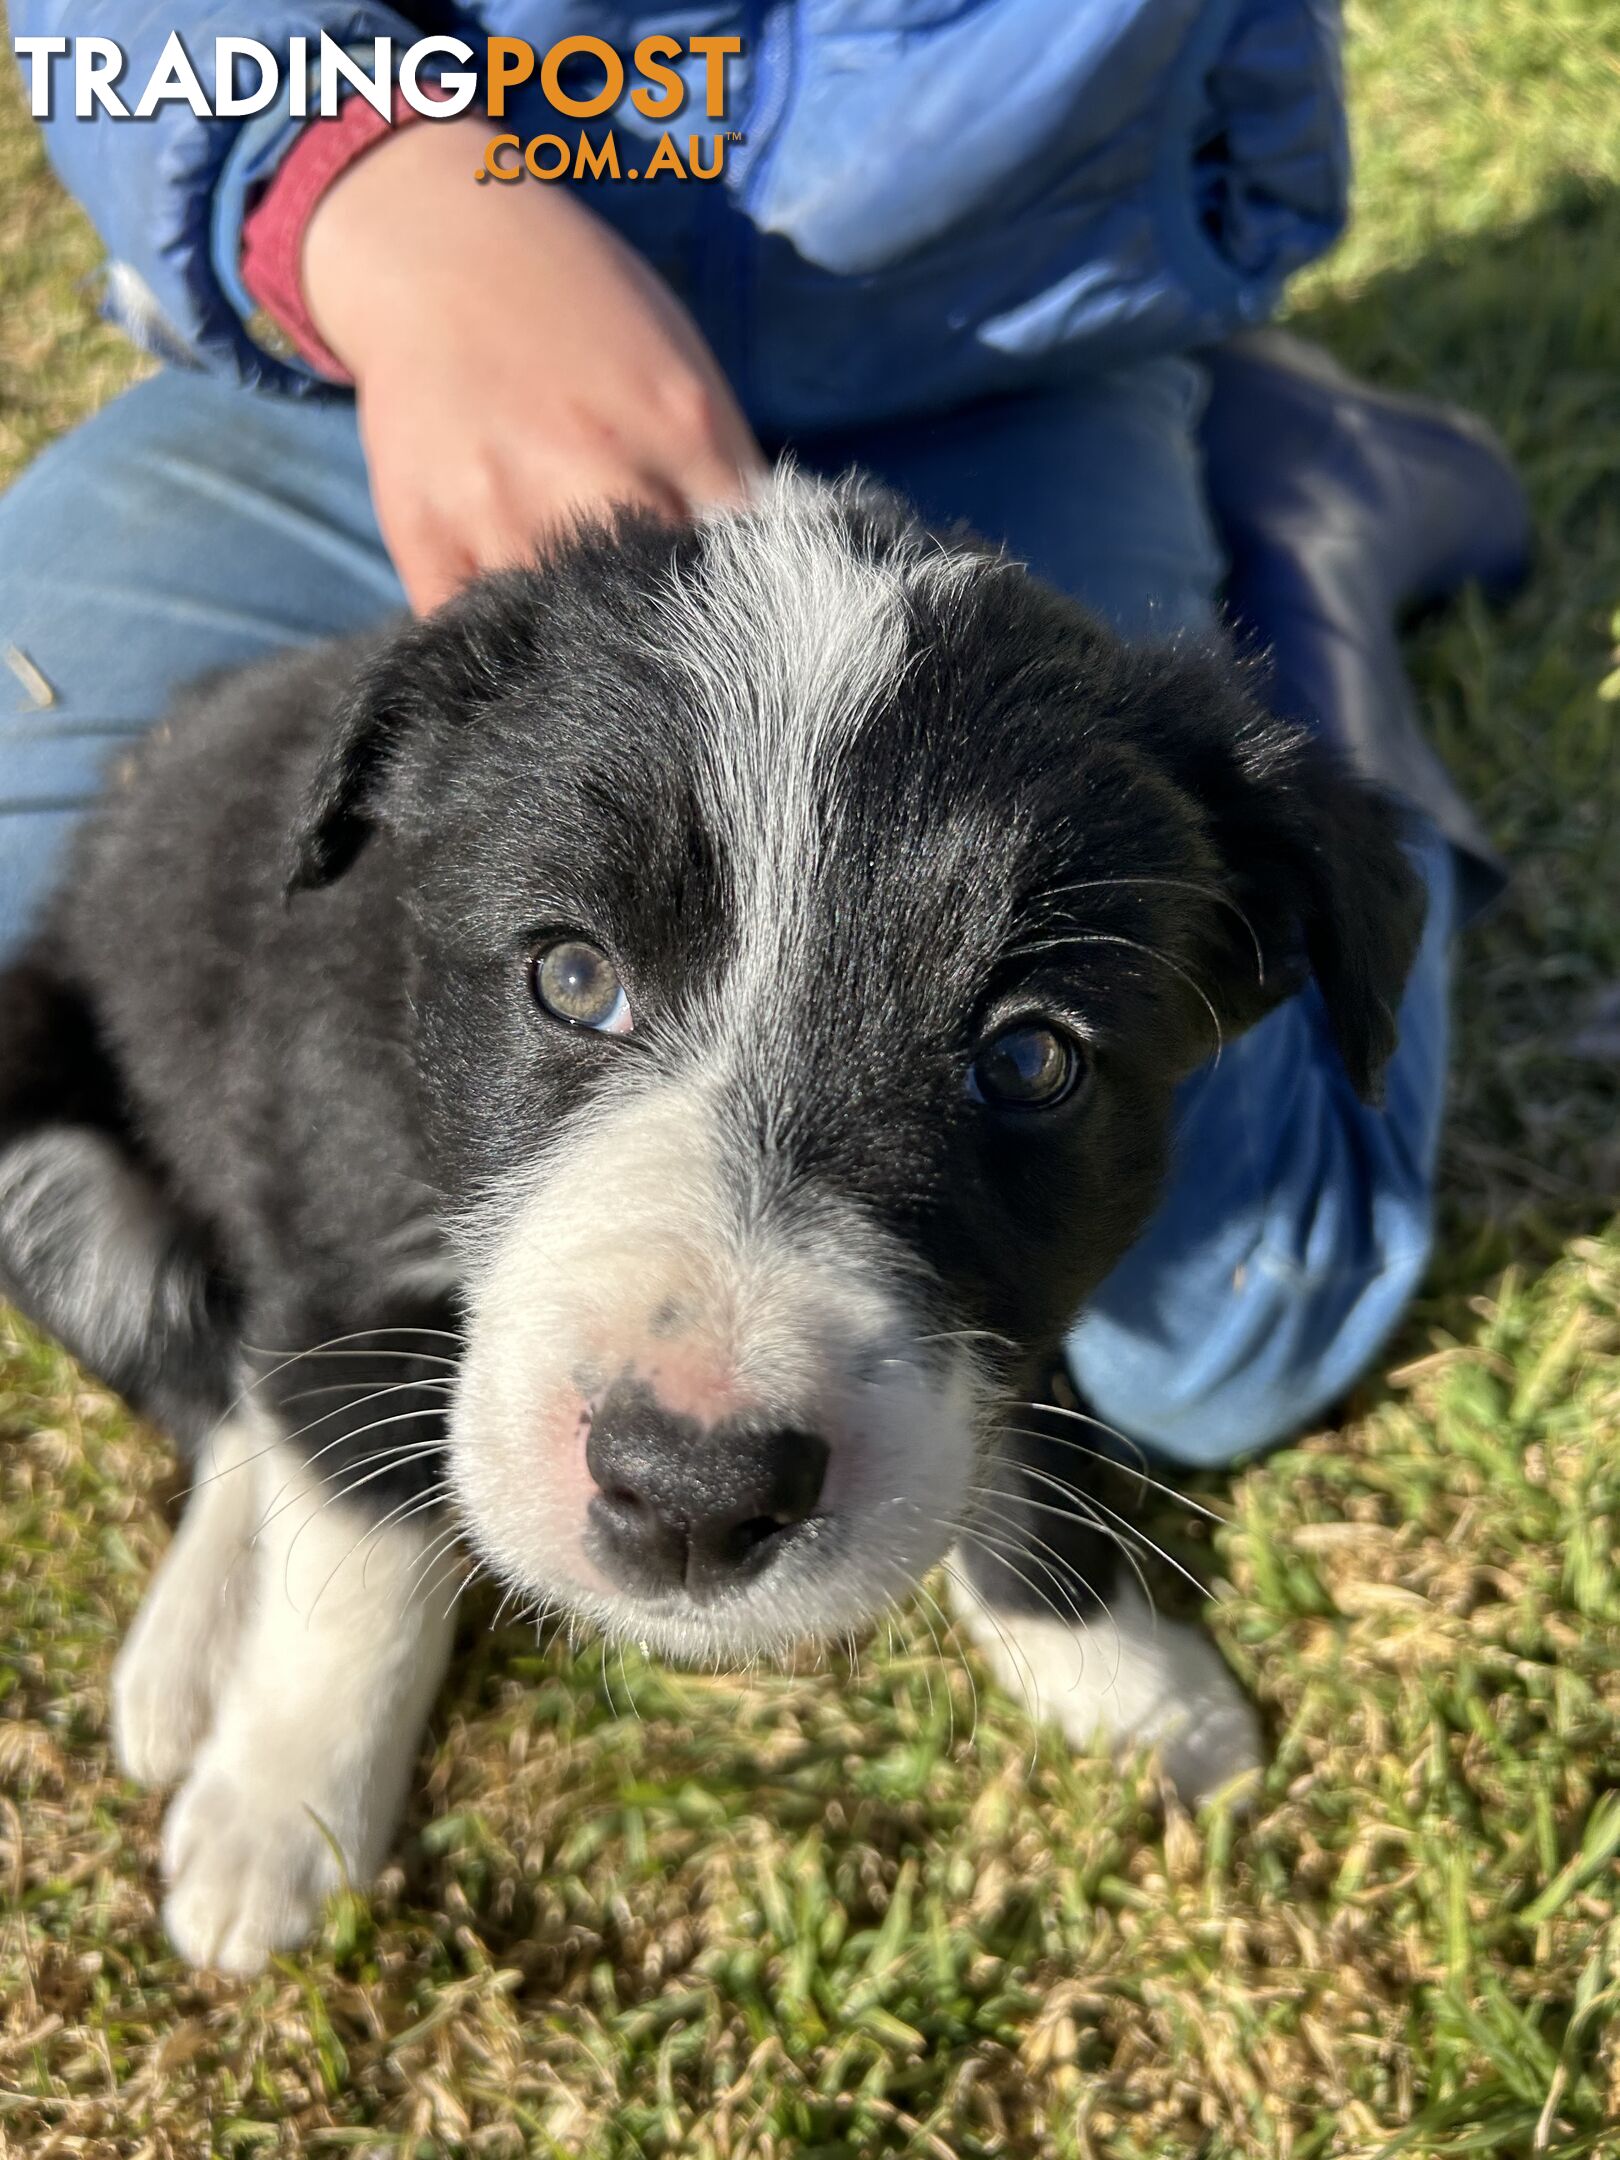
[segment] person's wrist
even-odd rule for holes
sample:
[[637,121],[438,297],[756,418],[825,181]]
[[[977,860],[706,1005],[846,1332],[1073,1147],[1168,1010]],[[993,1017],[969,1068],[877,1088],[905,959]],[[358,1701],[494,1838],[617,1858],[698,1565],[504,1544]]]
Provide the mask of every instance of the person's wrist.
[[397,91],[391,118],[383,118],[360,96],[347,98],[337,114],[307,121],[243,221],[239,264],[242,286],[257,306],[264,321],[312,371],[330,381],[344,382],[350,379],[342,360],[326,346],[312,317],[303,287],[301,264],[304,233],[313,214],[344,173],[388,137],[391,126],[409,124],[415,115]]
[[305,303],[321,337],[359,382],[369,352],[397,323],[391,303],[417,297],[439,249],[453,245],[478,187],[474,178],[488,134],[485,122],[470,119],[415,122],[382,140],[339,175],[312,212],[303,233],[300,272]]

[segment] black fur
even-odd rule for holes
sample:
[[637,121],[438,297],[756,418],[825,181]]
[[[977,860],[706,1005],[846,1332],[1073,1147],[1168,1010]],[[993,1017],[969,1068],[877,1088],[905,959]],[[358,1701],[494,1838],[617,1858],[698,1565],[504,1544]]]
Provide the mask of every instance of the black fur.
[[[472,1213],[566,1136],[612,1056],[666,1057],[690,1001],[736,948],[736,872],[693,775],[694,686],[633,631],[658,580],[701,563],[708,540],[630,518],[535,569],[487,579],[434,618],[249,671],[189,701],[146,746],[88,825],[40,940],[0,982],[0,1151],[60,1125],[100,1135],[144,1182],[170,1258],[146,1286],[154,1324],[142,1358],[112,1352],[84,1301],[35,1294],[0,1201],[0,1285],[112,1383],[165,1416],[191,1445],[227,1404],[243,1354],[277,1370],[265,1392],[289,1407],[339,1369],[296,1354],[333,1341],[372,1388],[433,1376],[447,1340],[378,1330],[457,1328],[452,1299],[402,1260],[423,1224]],[[1263,716],[1224,659],[1182,651],[1135,652],[1019,571],[1003,567],[910,600],[910,665],[841,752],[819,809],[825,846],[806,910],[824,963],[728,1083],[723,1114],[766,1139],[780,1207],[826,1190],[857,1200],[925,1262],[943,1326],[984,1328],[1020,1345],[1007,1379],[1025,1383],[1146,1218],[1161,1186],[1176,1081],[1313,974],[1354,1087],[1375,1093],[1421,914],[1392,813],[1305,733]],[[963,1068],[990,1017],[1039,1011],[1067,1019],[1093,1048],[1093,1079],[1068,1106],[1041,1118],[990,1115],[964,1096]],[[562,924],[589,927],[634,981],[638,1034],[627,1047],[549,1027],[532,1008],[524,964],[537,935]],[[371,1408],[339,1406],[304,1442],[331,1471],[356,1468]],[[882,555],[907,543],[902,515],[851,502],[849,544]],[[423,1464],[378,1472],[371,1491],[395,1499],[431,1474]]]

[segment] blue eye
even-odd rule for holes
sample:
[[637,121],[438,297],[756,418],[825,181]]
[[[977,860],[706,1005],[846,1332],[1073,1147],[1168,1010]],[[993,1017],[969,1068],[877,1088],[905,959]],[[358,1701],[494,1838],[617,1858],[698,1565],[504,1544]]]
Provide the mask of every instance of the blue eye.
[[1085,1068],[1081,1048],[1068,1036],[1042,1024],[1029,1023],[1013,1027],[992,1039],[976,1056],[966,1074],[969,1098],[993,1108],[1037,1110],[1051,1109],[1071,1095]]
[[550,1016],[568,1026],[621,1036],[633,1032],[633,1015],[621,980],[607,956],[585,940],[566,938],[541,949],[531,960],[531,983],[536,1000]]

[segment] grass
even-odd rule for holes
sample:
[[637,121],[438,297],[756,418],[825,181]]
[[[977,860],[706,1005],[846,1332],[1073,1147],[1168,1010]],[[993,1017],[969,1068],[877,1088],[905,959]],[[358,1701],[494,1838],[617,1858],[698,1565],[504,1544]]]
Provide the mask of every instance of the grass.
[[[1300,323],[1379,379],[1462,396],[1507,435],[1534,489],[1543,539],[1537,581],[1502,619],[1469,604],[1416,638],[1410,655],[1433,732],[1519,866],[1512,899],[1463,949],[1441,1256],[1403,1339],[1339,1425],[1208,1491],[1232,1518],[1204,1556],[1225,1586],[1216,1632],[1268,1716],[1274,1757],[1253,1815],[1187,1818],[1140,1765],[1121,1773],[1030,1738],[1014,1704],[974,1701],[964,1668],[913,1644],[871,1647],[857,1669],[741,1684],[601,1661],[470,1621],[398,1860],[374,1895],[337,1900],[316,1949],[245,1987],[195,1977],[169,1957],[154,1915],[159,1805],[110,1773],[105,1744],[108,1663],[165,1537],[174,1476],[162,1445],[19,1327],[0,1344],[0,2150],[22,2154],[685,2154],[739,2160],[879,2154],[1229,2160],[1620,2154],[1620,1268],[1618,1060],[1586,1053],[1620,972],[1620,763],[1607,676],[1620,570],[1620,19],[1603,0],[1352,0],[1350,57],[1362,176],[1356,232],[1295,294]],[[9,468],[116,386],[130,364],[83,289],[96,250],[55,193],[10,89],[0,113],[0,463]]]

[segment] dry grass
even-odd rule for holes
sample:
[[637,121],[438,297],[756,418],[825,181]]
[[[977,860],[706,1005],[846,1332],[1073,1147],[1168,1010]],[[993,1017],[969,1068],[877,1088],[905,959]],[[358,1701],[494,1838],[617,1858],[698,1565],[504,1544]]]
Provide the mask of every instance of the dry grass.
[[[1357,235],[1299,294],[1300,315],[1350,359],[1391,381],[1440,385],[1485,409],[1522,455],[1543,520],[1542,574],[1502,622],[1469,606],[1415,641],[1412,659],[1435,733],[1521,865],[1513,901],[1465,947],[1443,1254],[1388,1381],[1368,1386],[1343,1423],[1222,1487],[1220,1640],[1267,1712],[1274,1757],[1252,1818],[1167,1812],[1152,1778],[1032,1746],[1014,1705],[985,1701],[926,1642],[872,1648],[858,1669],[743,1686],[570,1655],[472,1616],[398,1865],[374,1896],[339,1899],[318,1948],[247,1988],[195,1978],[169,1957],[154,1918],[156,1804],[109,1773],[105,1742],[108,1663],[163,1540],[171,1474],[164,1450],[38,1342],[0,1333],[0,1982],[0,2152],[185,2155],[214,2152],[784,2156],[1059,2154],[1126,2160],[1620,2153],[1620,1230],[1620,1111],[1614,1065],[1574,1053],[1620,967],[1615,709],[1599,702],[1620,581],[1620,22],[1600,0],[1365,0],[1352,11],[1364,187]],[[95,251],[49,187],[13,99],[0,115],[0,465],[11,465],[117,383],[127,356],[91,319],[80,281]]]

